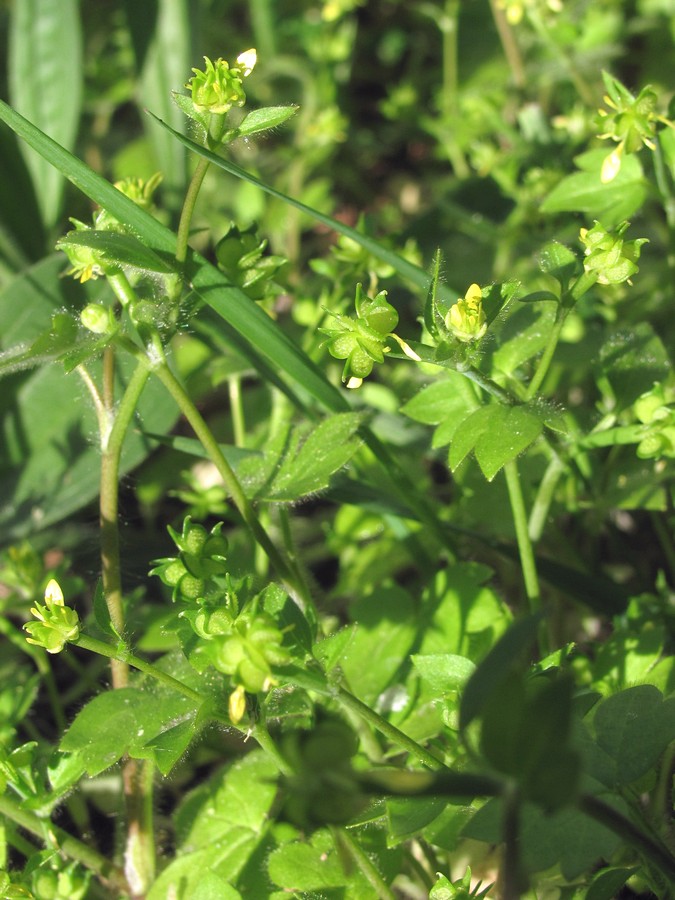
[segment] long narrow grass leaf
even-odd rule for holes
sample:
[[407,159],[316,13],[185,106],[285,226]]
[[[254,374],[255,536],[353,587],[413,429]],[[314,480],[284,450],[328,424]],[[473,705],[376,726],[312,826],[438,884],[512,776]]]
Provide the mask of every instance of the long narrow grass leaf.
[[[80,118],[83,80],[80,19],[77,0],[15,0],[12,9],[9,48],[9,78],[10,96],[14,105],[35,124],[65,147],[74,147]],[[44,224],[49,228],[55,225],[59,216],[65,181],[61,173],[39,157],[28,151],[26,160],[34,185]]]
[[[405,259],[373,238],[275,189],[240,167],[203,147],[176,131],[154,114],[150,113],[161,126],[169,131],[188,148],[221,169],[259,188],[270,195],[297,209],[318,222],[356,242],[374,256],[391,266],[399,274],[423,290],[427,291],[431,278],[425,270]],[[440,284],[437,292],[453,303],[459,295],[446,286]]]
[[[264,311],[237,287],[228,282],[225,275],[197,254],[190,254],[187,277],[193,290],[242,336],[254,352],[251,358],[254,365],[262,357],[278,371],[291,378],[305,394],[311,396],[329,410],[335,412],[349,411],[349,406],[344,398],[302,350],[295,345]],[[81,191],[131,229],[164,260],[175,255],[176,239],[173,233],[99,175],[6,104],[0,100],[0,119],[10,126],[17,134],[76,185]],[[243,353],[246,346],[241,344],[237,348]]]
[[[225,275],[196,253],[191,253],[188,258],[187,273],[190,285],[200,298],[220,315],[228,327],[239,334],[246,341],[238,346],[240,352],[247,352],[254,366],[260,360],[266,367],[270,365],[294,382],[298,392],[312,397],[330,412],[345,412],[351,409],[343,394],[327,380],[322,372],[306,354],[241,290],[227,281]],[[5,103],[0,100],[0,118],[24,140],[75,184],[82,192],[132,230],[163,259],[175,255],[176,237],[172,232],[86,165],[46,135]],[[364,427],[362,436],[391,478],[391,487],[430,527],[442,544],[447,544],[447,533],[423,498],[415,491],[409,478],[386,448],[372,432]],[[413,266],[417,278],[426,277],[421,270]]]

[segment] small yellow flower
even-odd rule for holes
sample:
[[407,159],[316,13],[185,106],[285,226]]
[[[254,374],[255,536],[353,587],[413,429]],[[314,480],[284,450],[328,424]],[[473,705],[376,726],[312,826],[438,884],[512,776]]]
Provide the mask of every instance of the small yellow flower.
[[445,319],[445,327],[459,340],[466,343],[478,340],[483,337],[487,329],[487,322],[482,303],[482,295],[480,285],[473,283],[468,289],[464,298],[457,301],[448,312]]
[[255,49],[250,49],[240,54],[234,66],[230,67],[229,63],[221,58],[214,62],[204,56],[205,71],[193,68],[193,76],[186,85],[191,92],[194,108],[199,111],[224,116],[233,106],[242,107],[247,100],[243,88],[242,79],[248,76],[256,64],[257,56]]

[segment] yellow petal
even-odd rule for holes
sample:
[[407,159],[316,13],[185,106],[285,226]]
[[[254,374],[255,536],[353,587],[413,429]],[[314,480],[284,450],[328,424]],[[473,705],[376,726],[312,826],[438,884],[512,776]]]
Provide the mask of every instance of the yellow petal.
[[469,286],[469,287],[465,295],[465,300],[470,301],[474,301],[482,298],[481,288],[478,284],[474,283]]

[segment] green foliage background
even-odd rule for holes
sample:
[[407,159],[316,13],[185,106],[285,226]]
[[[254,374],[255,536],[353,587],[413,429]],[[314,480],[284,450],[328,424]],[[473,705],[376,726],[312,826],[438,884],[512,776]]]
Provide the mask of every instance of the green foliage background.
[[[669,0],[400,2],[395,1],[15,0],[0,7],[4,67],[0,76],[0,421],[0,888],[9,897],[419,898],[485,897],[590,898],[673,896],[672,796],[675,737],[673,642],[675,396],[672,300],[675,259],[675,132],[671,120],[675,8]],[[246,80],[247,110],[259,110],[259,126],[232,113],[226,153],[205,148],[203,134],[172,99],[204,57],[230,59],[255,45],[259,64]],[[110,386],[112,421],[123,419],[119,488],[123,618],[117,622],[100,570],[97,498],[114,489],[101,467],[101,419],[86,380]],[[81,633],[63,654],[48,655],[21,631],[53,576],[81,620]],[[478,284],[485,325],[477,341],[458,339],[449,311]],[[83,283],[64,277],[66,249],[97,253],[115,272]],[[148,178],[164,176],[150,214],[111,186],[122,178]],[[191,224],[188,263],[181,265],[181,211],[190,180],[209,161]],[[115,334],[87,332],[79,317],[85,305],[114,310]],[[118,229],[69,232],[68,217],[90,222],[94,203],[115,219]],[[104,656],[131,667],[128,684],[110,689]],[[119,269],[137,294],[121,311],[115,278]],[[367,380],[355,391],[341,384],[342,369]],[[607,179],[608,155],[619,148],[620,168]],[[123,804],[123,781],[133,769],[137,783]]]

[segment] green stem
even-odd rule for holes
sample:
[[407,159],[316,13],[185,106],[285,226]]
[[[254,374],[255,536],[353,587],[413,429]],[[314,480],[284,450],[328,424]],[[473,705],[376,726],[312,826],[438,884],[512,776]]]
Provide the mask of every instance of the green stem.
[[397,728],[352,694],[343,688],[339,687],[329,691],[344,708],[358,715],[392,742],[404,749],[424,765],[433,770],[440,770],[446,768],[443,762],[413,739]]
[[525,394],[525,400],[528,401],[534,397],[540,388],[548,371],[556,349],[567,314],[567,309],[560,303],[557,308],[556,315],[546,346]]
[[292,567],[279,552],[262,526],[250,502],[246,496],[234,472],[225,458],[214,436],[187,393],[165,363],[161,363],[154,368],[154,372],[172,396],[222,477],[225,486],[244,521],[258,544],[262,547],[275,570],[277,575],[303,604],[306,613],[313,609],[313,602],[305,585],[297,577]]
[[528,598],[530,610],[534,612],[538,610],[540,605],[540,591],[535,559],[532,545],[528,531],[527,515],[516,460],[511,460],[504,467],[509,499],[515,527],[521,565],[526,594]]
[[530,514],[528,528],[529,539],[533,543],[538,542],[542,534],[557,485],[561,475],[565,471],[565,466],[559,456],[554,453],[540,484]]
[[[140,396],[149,376],[149,371],[146,365],[138,365],[131,377],[120,403],[107,439],[103,436],[102,444],[100,506],[101,550],[103,590],[112,625],[119,635],[124,634],[124,618],[122,596],[118,522],[118,490],[120,461],[123,442],[136,409]],[[126,684],[125,666],[113,662],[113,686],[118,687]]]
[[518,787],[514,784],[510,784],[504,788],[503,799],[503,813],[502,828],[504,848],[504,861],[501,874],[502,900],[519,900],[522,896],[527,887],[527,880],[522,870],[520,847],[520,818],[521,802]]
[[[122,590],[118,518],[118,506],[120,463],[123,444],[142,392],[150,372],[145,365],[137,364],[115,414],[112,406],[113,398],[114,364],[112,348],[108,348],[108,358],[104,363],[104,397],[107,401],[107,411],[112,423],[109,433],[101,433],[100,532],[103,592],[112,625],[118,635],[123,635],[125,627]],[[139,762],[126,758],[121,769],[126,818],[125,870],[132,895],[141,896],[145,894],[152,880],[155,866],[151,798],[149,804],[145,795],[147,785],[139,775]],[[112,657],[111,668],[113,689],[122,688],[128,684],[128,667],[125,661]]]
[[191,223],[198,195],[210,163],[204,157],[200,157],[188,187],[182,209],[177,233],[176,260],[179,265],[183,266],[187,258],[188,245]]
[[446,0],[445,8],[438,21],[442,36],[442,111],[444,122],[443,136],[442,140],[456,176],[460,179],[469,178],[470,170],[460,145],[455,136],[459,113],[458,43],[459,13],[460,5],[459,0]]
[[262,721],[256,722],[251,731],[253,737],[264,751],[273,759],[282,775],[289,777],[293,774],[293,770],[288,764],[270,734],[266,724]]
[[656,138],[654,154],[654,169],[657,185],[663,205],[669,232],[668,265],[671,271],[675,268],[675,195],[672,178],[669,176],[663,153],[660,135]]
[[[123,308],[132,308],[137,300],[137,296],[127,277],[121,270],[117,272],[107,275],[107,280],[115,295]],[[114,374],[108,362],[108,375],[111,376]],[[110,385],[112,379],[108,378]]]
[[396,894],[388,887],[381,874],[361,847],[344,828],[330,826],[330,830],[337,849],[342,853],[347,855],[358,868],[373,889],[379,900],[396,900]]
[[235,447],[244,447],[246,433],[241,392],[241,379],[240,375],[236,374],[229,377],[228,382],[228,389],[232,422],[234,441]]
[[79,862],[99,877],[101,881],[113,890],[118,895],[125,895],[127,891],[127,882],[123,871],[98,852],[72,836],[62,829],[28,811],[9,797],[6,792],[0,796],[0,815],[6,817],[41,840],[49,847],[53,847],[68,858]]
[[117,660],[140,671],[156,680],[165,686],[179,693],[200,706],[204,701],[204,697],[199,693],[154,665],[136,656],[123,645],[114,645],[80,633],[77,639],[71,642],[73,645],[113,660]]
[[608,828],[620,837],[626,843],[632,846],[639,852],[667,878],[671,885],[675,885],[675,857],[669,852],[668,848],[657,839],[647,834],[629,819],[616,809],[595,795],[589,794],[583,794],[578,801],[579,808],[587,815]]
[[149,760],[125,759],[122,771],[127,817],[128,821],[125,851],[125,874],[133,897],[144,897],[154,881],[156,867],[153,816],[153,797],[154,763]]
[[473,366],[457,368],[458,373],[470,380],[486,392],[497,399],[502,403],[506,405],[514,405],[515,399],[510,393]]
[[267,60],[272,60],[277,56],[276,35],[270,0],[250,0],[249,4],[251,23],[256,48],[261,58]]
[[575,304],[597,281],[597,273],[584,271],[561,298],[556,311],[556,316],[546,346],[538,364],[537,368],[525,394],[525,400],[528,401],[532,399],[540,388],[547,373],[559,341],[563,326],[568,314]]
[[109,420],[109,412],[113,404],[104,401],[91,375],[84,365],[84,363],[76,367],[76,371],[86,386],[92,400],[95,409],[99,431],[99,435],[103,438],[109,430],[110,425]]
[[490,0],[490,7],[504,53],[512,75],[514,85],[520,90],[526,86],[526,79],[524,66],[521,54],[512,29],[507,20],[503,8],[494,0]]
[[308,691],[332,698],[342,705],[345,709],[355,714],[366,721],[393,743],[404,749],[424,765],[433,770],[452,772],[442,761],[385,719],[360,700],[345,689],[337,685],[327,683],[325,677],[306,668],[302,669],[293,667],[292,671],[283,672],[284,682],[294,684]]
[[645,436],[648,430],[642,423],[623,426],[619,426],[592,431],[576,443],[577,448],[588,449],[640,443]]

